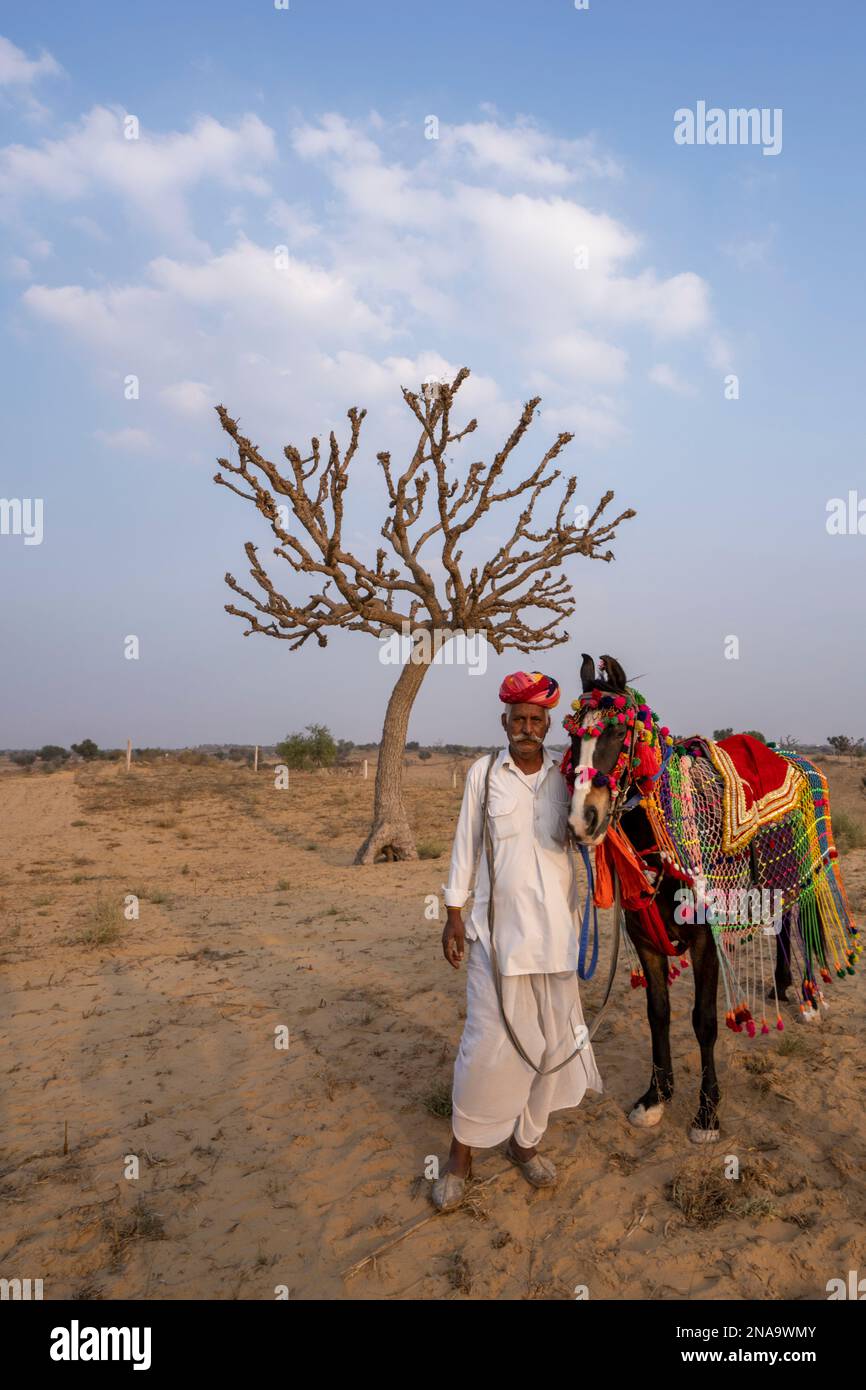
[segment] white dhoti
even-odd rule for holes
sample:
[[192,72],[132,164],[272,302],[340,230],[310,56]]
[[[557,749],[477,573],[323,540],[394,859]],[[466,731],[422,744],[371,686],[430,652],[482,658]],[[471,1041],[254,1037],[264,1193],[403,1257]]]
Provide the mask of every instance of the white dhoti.
[[[488,954],[480,939],[468,942],[467,991],[467,1016],[455,1064],[452,1099],[452,1129],[457,1140],[473,1148],[493,1147],[513,1135],[520,1148],[533,1148],[540,1142],[552,1111],[578,1105],[588,1088],[602,1093],[604,1087],[589,1043],[567,1065],[551,1075],[539,1076],[517,1052],[503,1024]],[[543,1070],[556,1065],[574,1051],[586,1033],[575,971],[548,974],[502,975],[503,1005],[512,1028],[528,1056]]]

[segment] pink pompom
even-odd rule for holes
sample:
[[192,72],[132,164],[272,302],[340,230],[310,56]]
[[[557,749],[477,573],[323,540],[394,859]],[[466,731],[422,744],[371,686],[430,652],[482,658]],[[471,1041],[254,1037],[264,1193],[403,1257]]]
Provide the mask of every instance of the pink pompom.
[[778,1031],[783,1031],[784,1027],[783,1022],[780,1017],[777,1022],[776,1027]]
[[756,1028],[755,1024],[753,1020],[749,1020],[747,1024],[747,1030],[750,1037],[754,1037],[756,1032]]
[[620,695],[614,698],[614,704],[615,708],[619,709],[623,709],[626,704],[626,698],[624,695]]

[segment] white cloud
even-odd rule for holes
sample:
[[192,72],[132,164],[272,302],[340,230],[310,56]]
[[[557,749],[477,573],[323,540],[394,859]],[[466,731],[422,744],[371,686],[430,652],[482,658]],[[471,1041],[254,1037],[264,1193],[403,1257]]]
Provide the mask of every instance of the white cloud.
[[629,354],[624,350],[589,334],[575,332],[554,338],[542,345],[537,355],[538,366],[548,369],[564,380],[616,383],[625,378]]
[[161,398],[173,409],[183,415],[198,417],[205,415],[215,404],[213,389],[203,382],[187,380],[165,387],[161,392]]
[[379,162],[380,151],[378,146],[338,113],[326,113],[315,126],[306,124],[295,128],[292,133],[292,142],[297,153],[305,159],[320,160],[327,156],[336,156],[340,158],[373,163]]
[[0,36],[0,86],[27,87],[42,77],[58,75],[63,71],[60,66],[50,53],[43,50],[38,59],[28,59],[25,53],[5,37]]
[[[626,398],[618,394],[634,368],[648,372],[659,341],[701,347],[718,358],[724,346],[712,319],[708,284],[689,270],[663,277],[648,265],[639,230],[559,189],[554,164],[577,163],[583,142],[556,142],[524,121],[509,127],[498,118],[460,128],[443,167],[418,134],[407,162],[406,129],[371,118],[360,128],[333,113],[292,131],[292,147],[326,182],[314,209],[288,195],[288,179],[260,209],[256,235],[234,234],[233,244],[217,251],[196,243],[159,256],[118,283],[36,284],[22,293],[24,307],[90,347],[97,366],[115,386],[126,372],[140,376],[142,419],[155,436],[160,424],[148,412],[171,410],[173,430],[200,431],[215,400],[249,416],[262,436],[276,443],[343,425],[347,405],[367,405],[383,426],[377,448],[406,442],[406,411],[398,389],[467,364],[476,369],[461,393],[461,408],[477,409],[483,429],[510,432],[520,408],[511,393],[542,393],[545,426],[576,431],[578,442],[600,448],[627,436]],[[152,141],[136,183],[117,114],[98,107],[70,134],[37,149],[5,151],[5,177],[15,187],[79,202],[97,189],[117,192],[130,208],[177,195],[182,225],[195,184],[252,192],[258,177],[251,165],[270,163],[275,154],[272,133],[252,116],[231,130],[210,119],[199,120],[189,135],[168,134]],[[507,186],[525,157],[543,171],[532,192]],[[691,391],[664,362],[655,364],[650,378],[670,390]],[[247,220],[234,196],[210,225]],[[404,141],[400,158],[384,151],[398,136]],[[484,156],[484,184],[469,169]],[[585,269],[574,264],[578,247],[588,249]],[[98,156],[92,165],[84,161],[83,148]]]
[[588,175],[610,178],[620,176],[620,166],[610,157],[597,155],[593,139],[569,140],[555,139],[524,118],[510,127],[496,121],[441,126],[439,143],[447,158],[465,159],[470,168],[480,172],[492,172],[520,182],[555,187],[563,187]]
[[275,252],[241,237],[231,250],[198,264],[161,257],[150,265],[150,275],[158,288],[176,301],[223,312],[248,323],[258,334],[294,337],[305,331],[328,338],[337,335],[345,343],[362,336],[383,337],[388,333],[387,323],[368,307],[358,291],[338,272],[325,270],[293,256]]
[[730,345],[724,337],[717,333],[711,333],[707,349],[707,355],[710,366],[717,370],[729,371],[732,365],[733,353]]
[[695,395],[694,387],[684,380],[668,363],[657,363],[649,370],[648,377],[654,384],[678,394],[685,395]]
[[208,180],[231,189],[266,195],[270,188],[256,170],[275,159],[274,133],[255,115],[245,115],[233,129],[210,117],[199,118],[189,133],[154,134],[141,127],[139,139],[124,138],[124,111],[96,106],[62,137],[43,140],[39,146],[9,145],[0,152],[0,196],[13,205],[34,196],[72,202],[105,192],[118,198],[128,214],[145,221],[171,240],[195,244],[187,204],[187,195],[197,185]]

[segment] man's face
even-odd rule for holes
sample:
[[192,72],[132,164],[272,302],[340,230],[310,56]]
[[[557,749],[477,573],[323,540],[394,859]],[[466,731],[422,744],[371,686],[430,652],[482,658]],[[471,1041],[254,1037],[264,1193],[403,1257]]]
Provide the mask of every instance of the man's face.
[[509,706],[508,712],[502,715],[502,723],[508,737],[509,744],[522,754],[526,755],[542,747],[549,725],[550,720],[548,712],[538,704],[520,703]]

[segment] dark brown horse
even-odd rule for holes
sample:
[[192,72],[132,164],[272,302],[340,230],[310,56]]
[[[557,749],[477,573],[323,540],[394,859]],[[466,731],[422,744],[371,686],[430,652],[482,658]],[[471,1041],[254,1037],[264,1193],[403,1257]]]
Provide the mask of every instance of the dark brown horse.
[[[635,850],[647,852],[644,861],[652,878],[661,880],[655,900],[668,935],[677,952],[690,950],[694,981],[693,1027],[700,1049],[702,1069],[698,1107],[688,1135],[695,1144],[718,1141],[720,1091],[714,1063],[714,1048],[718,1033],[717,1008],[719,961],[709,925],[682,922],[677,909],[677,879],[662,874],[662,857],[654,851],[654,837],[647,815],[638,804],[623,810],[627,802],[636,800],[627,778],[613,791],[599,779],[585,777],[575,784],[568,821],[577,844],[595,847],[604,839],[614,819]],[[652,1041],[652,1073],[648,1088],[634,1103],[627,1118],[637,1127],[658,1125],[675,1088],[670,1046],[669,958],[647,941],[634,912],[624,911],[626,929],[641,962],[647,985],[647,1009]],[[606,726],[597,737],[572,735],[572,767],[592,768],[610,776],[631,735],[628,725]],[[608,656],[601,657],[604,673],[597,676],[593,659],[584,653],[580,674],[584,694],[597,690],[615,696],[628,695],[625,673],[619,662]],[[775,980],[779,1001],[784,999],[791,981],[788,928],[784,922],[777,940]]]

